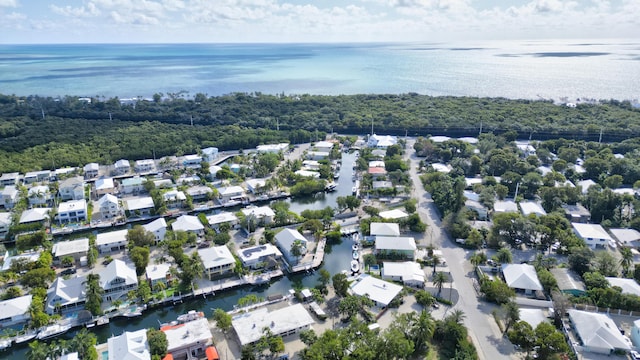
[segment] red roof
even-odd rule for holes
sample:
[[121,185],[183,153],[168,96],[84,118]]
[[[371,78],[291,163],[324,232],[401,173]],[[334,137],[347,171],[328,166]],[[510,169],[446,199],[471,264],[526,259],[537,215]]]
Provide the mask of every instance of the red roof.
[[173,354],[168,354],[161,360],[174,360],[173,356],[171,355]]
[[219,360],[220,358],[216,348],[214,347],[216,346],[210,346],[206,348],[205,353],[207,357],[207,360]]
[[387,173],[385,169],[381,167],[371,167],[368,169],[368,173],[371,174],[385,174]]
[[161,327],[160,330],[164,332],[164,331],[171,330],[184,326],[184,324],[179,324],[177,325],[166,325]]

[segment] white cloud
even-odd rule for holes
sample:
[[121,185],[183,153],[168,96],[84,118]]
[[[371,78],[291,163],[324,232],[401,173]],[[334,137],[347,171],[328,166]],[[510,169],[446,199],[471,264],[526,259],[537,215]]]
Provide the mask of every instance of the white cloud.
[[0,7],[14,7],[14,8],[18,6],[17,0],[0,0]]
[[101,14],[101,12],[94,3],[90,2],[86,6],[76,7],[69,6],[61,7],[54,5],[50,5],[51,10],[56,14],[71,17],[93,17],[97,16]]

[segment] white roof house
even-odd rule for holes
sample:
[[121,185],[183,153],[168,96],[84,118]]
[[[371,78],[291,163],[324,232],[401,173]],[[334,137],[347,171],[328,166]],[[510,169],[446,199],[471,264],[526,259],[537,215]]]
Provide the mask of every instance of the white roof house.
[[254,193],[260,190],[260,188],[264,187],[266,183],[266,179],[261,178],[259,179],[250,179],[245,181],[247,188],[250,192]]
[[127,239],[128,230],[125,229],[121,230],[113,231],[97,234],[96,237],[95,244],[98,249],[100,253],[120,250],[125,248],[128,242]]
[[521,210],[521,211],[524,216],[528,216],[531,214],[533,214],[537,216],[542,216],[547,215],[546,211],[543,209],[541,205],[535,202],[531,201],[523,201],[519,203]]
[[319,141],[314,144],[313,143],[313,147],[319,150],[324,151],[329,151],[333,148],[334,144],[333,142],[325,141]]
[[307,247],[307,239],[301,234],[297,230],[293,230],[288,228],[284,228],[284,229],[275,235],[275,240],[277,245],[287,260],[294,262],[298,260],[291,254],[291,248],[295,241],[300,241],[303,246],[302,250],[302,254],[306,253]]
[[525,293],[529,293],[533,291],[544,290],[539,280],[535,269],[532,265],[526,264],[502,264],[502,271],[506,282],[508,286],[514,289],[521,289],[525,291]]
[[371,236],[400,236],[399,224],[395,223],[377,223],[375,222],[370,224],[370,232]]
[[0,301],[0,322],[5,326],[9,326],[25,322],[30,318],[29,309],[32,299],[32,294],[2,301]]
[[601,225],[595,224],[572,223],[572,226],[576,235],[585,241],[587,245],[593,248],[601,247],[606,247],[608,244],[613,243],[613,240]]
[[451,172],[453,168],[452,169],[451,165],[440,163],[432,163],[431,166],[434,170],[441,173],[446,173],[444,174]]
[[27,195],[29,199],[29,203],[32,205],[37,205],[46,204],[51,198],[49,187],[44,185],[33,186],[33,187],[29,188]]
[[386,250],[409,251],[414,251],[417,249],[414,237],[402,237],[380,236],[376,236],[375,244],[376,250]]
[[418,263],[410,261],[406,262],[383,262],[382,277],[384,279],[396,281],[402,281],[404,285],[419,287],[423,287],[425,282],[425,275],[424,271]]
[[622,278],[614,277],[604,277],[612,287],[615,286],[622,288],[622,294],[630,294],[640,296],[640,285],[633,279]]
[[178,217],[175,222],[171,226],[174,231],[182,231],[200,233],[204,231],[204,226],[196,216],[188,215],[183,215]]
[[174,359],[188,359],[199,358],[191,356],[191,352],[204,354],[204,349],[212,343],[212,335],[207,318],[200,318],[198,319],[174,326],[164,327],[161,329],[165,333],[167,340],[167,353],[172,354]]
[[62,200],[78,200],[84,198],[85,195],[84,190],[84,181],[83,177],[79,176],[69,178],[65,179],[59,182],[58,189],[59,195]]
[[387,211],[383,211],[379,213],[379,216],[384,219],[400,219],[405,218],[409,216],[406,212],[400,209],[395,209]]
[[109,338],[107,342],[108,354],[108,360],[151,360],[150,348],[147,339],[147,330],[145,329],[135,331],[131,332],[125,331],[120,335]]
[[165,282],[167,278],[167,274],[169,274],[171,267],[171,265],[167,263],[162,263],[158,264],[151,264],[146,267],[145,272],[147,280],[154,284],[160,281]]
[[252,216],[264,223],[267,224],[271,223],[276,213],[268,206],[264,206],[260,207],[251,206],[242,209],[241,211],[246,217]]
[[97,204],[99,208],[106,207],[110,207],[113,205],[118,206],[118,198],[115,196],[111,194],[105,194],[97,200]]
[[384,148],[397,144],[397,138],[393,136],[387,135],[378,135],[374,134],[369,137],[367,144],[369,147]]
[[59,242],[54,244],[52,248],[52,253],[55,258],[61,258],[65,256],[71,256],[81,254],[86,255],[89,249],[89,239],[85,238],[79,239]]
[[139,172],[143,172],[152,170],[155,166],[155,161],[152,159],[145,159],[141,160],[136,160],[135,162],[134,169]]
[[316,171],[304,170],[300,169],[302,170],[299,170],[295,171],[295,174],[302,177],[317,178],[321,177],[320,176],[320,173]]
[[235,197],[239,197],[243,196],[245,191],[242,187],[238,186],[229,186],[227,187],[219,188],[218,191],[219,196],[222,198],[230,199]]
[[215,246],[210,248],[198,249],[197,251],[201,259],[206,272],[211,277],[216,274],[224,273],[232,270],[235,265],[235,259],[230,250],[225,246]]
[[215,147],[208,147],[204,149],[202,149],[203,159],[204,160],[208,162],[212,161],[218,157],[219,149]]
[[86,277],[82,276],[66,279],[59,277],[56,279],[49,288],[47,292],[47,298],[45,307],[45,311],[49,314],[54,314],[57,310],[57,304],[63,312],[70,309],[76,309],[84,306],[84,302],[86,298]]
[[588,352],[606,354],[610,354],[617,350],[627,351],[631,349],[624,335],[622,335],[614,321],[607,315],[600,313],[595,313],[571,309],[568,311],[570,320],[584,350]]
[[27,210],[23,212],[22,211],[19,222],[21,224],[27,223],[43,221],[49,217],[48,213],[52,209],[48,208],[35,208]]
[[13,262],[23,259],[28,262],[33,262],[38,261],[39,257],[40,257],[41,251],[37,250],[39,251],[34,251],[26,252],[16,255],[10,256],[8,250],[4,256],[4,261],[1,270],[4,271],[9,270]]
[[148,209],[153,209],[154,207],[154,203],[152,198],[150,197],[141,197],[139,198],[129,199],[125,201],[126,207],[129,211],[143,210]]
[[377,160],[373,160],[375,161],[370,161],[368,167],[370,168],[374,167],[378,167],[385,168],[385,162],[383,161]]
[[368,295],[370,299],[374,301],[377,306],[384,307],[388,306],[391,301],[401,292],[402,286],[382,280],[366,274],[360,274],[350,286],[350,289],[353,294],[361,296]]
[[622,245],[626,246],[637,247],[640,243],[640,232],[634,229],[624,228],[610,228],[609,231],[618,242]]
[[519,311],[520,316],[520,320],[527,322],[534,329],[541,323],[547,321],[547,318],[541,309],[520,308]]
[[237,217],[234,213],[228,212],[223,212],[216,214],[208,216],[207,217],[207,218],[209,225],[214,226],[225,223],[234,224],[235,224],[239,221]]
[[115,171],[122,174],[128,172],[130,168],[130,163],[128,160],[124,159],[120,159],[115,162],[114,167]]
[[278,144],[277,144],[260,145],[256,147],[257,152],[262,153],[266,153],[270,152],[273,153],[277,153],[284,150],[288,148],[289,144],[287,143],[280,143]]
[[511,212],[518,212],[518,208],[517,204],[513,201],[508,200],[510,201],[496,201],[494,204],[494,210],[496,213]]
[[278,248],[268,243],[267,244],[259,245],[247,248],[242,249],[238,252],[238,256],[245,267],[255,267],[259,263],[265,261],[267,258],[272,257],[276,259],[282,256],[282,254],[278,249]]
[[132,265],[128,264],[121,260],[116,259],[109,263],[106,267],[100,274],[100,286],[103,288],[104,292],[103,296],[110,300],[117,299],[121,294],[137,287],[138,281],[135,269]]
[[435,143],[442,143],[451,140],[451,137],[445,136],[432,136],[428,138],[428,139]]
[[7,209],[13,208],[18,198],[19,192],[17,188],[12,185],[3,187],[5,188],[0,191],[0,203]]
[[577,186],[581,187],[583,195],[584,194],[586,194],[588,190],[591,186],[597,185],[597,183],[590,179],[588,179],[586,180],[578,181]]
[[160,241],[164,239],[166,232],[167,224],[164,218],[161,217],[149,223],[142,226],[145,230],[154,234],[156,241]]
[[288,334],[292,334],[308,328],[315,322],[303,305],[298,303],[290,306],[275,310],[270,312],[265,306],[256,310],[240,314],[233,317],[232,324],[242,346],[256,342],[264,335],[263,330],[265,327],[270,329],[273,334],[279,336],[284,336]]
[[393,188],[393,183],[390,181],[372,181],[372,186],[374,190],[380,189]]
[[114,182],[112,178],[100,178],[95,181],[95,188],[97,193],[102,193],[108,191],[110,191],[115,188]]
[[70,352],[72,353],[67,353],[60,356],[59,360],[79,360],[79,356],[78,352]]

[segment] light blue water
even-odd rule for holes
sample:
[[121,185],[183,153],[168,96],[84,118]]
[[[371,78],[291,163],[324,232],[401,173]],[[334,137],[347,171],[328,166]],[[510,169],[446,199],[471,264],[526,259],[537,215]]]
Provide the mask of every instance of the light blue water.
[[219,95],[237,91],[294,94],[307,93],[316,94],[397,93],[415,92],[429,95],[482,96],[537,99],[554,98],[636,99],[640,97],[637,85],[640,81],[640,41],[618,40],[591,42],[563,40],[549,41],[491,42],[471,45],[447,44],[273,44],[69,45],[0,45],[0,92],[7,94],[61,96],[66,95],[89,96],[149,97],[158,92],[188,91],[188,97],[200,92],[210,95]]

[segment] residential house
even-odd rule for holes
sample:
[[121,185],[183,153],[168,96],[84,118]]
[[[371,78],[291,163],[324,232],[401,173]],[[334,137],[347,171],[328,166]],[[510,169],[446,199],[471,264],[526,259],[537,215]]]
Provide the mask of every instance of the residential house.
[[378,236],[397,237],[400,235],[399,224],[395,223],[380,223],[374,222],[370,224],[370,232],[371,236]]
[[159,179],[157,180],[153,180],[153,182],[156,188],[161,189],[166,189],[173,188],[174,186],[172,179]]
[[517,204],[513,201],[509,200],[505,201],[496,201],[494,204],[494,212],[496,213],[519,212]]
[[23,182],[26,184],[31,184],[37,182],[44,182],[49,181],[52,177],[52,171],[48,170],[41,170],[43,171],[38,171],[28,172],[25,174]]
[[108,219],[117,217],[122,215],[122,210],[120,206],[118,198],[116,196],[109,194],[105,194],[96,202],[97,208],[100,214],[103,219]]
[[219,153],[218,148],[214,147],[208,147],[204,149],[202,149],[202,153],[203,161],[210,163],[217,159]]
[[30,320],[30,313],[29,309],[32,301],[32,295],[24,295],[24,296],[2,301],[0,301],[0,327],[10,327],[16,325],[25,323]]
[[438,163],[432,163],[431,166],[436,172],[444,173],[447,174],[451,172],[453,168],[452,167],[452,166],[448,164]]
[[19,224],[29,224],[38,222],[43,224],[49,217],[49,213],[51,210],[51,208],[35,208],[27,210],[22,212],[20,217]]
[[637,296],[640,296],[640,286],[635,279],[622,278],[614,277],[605,277],[605,278],[611,287],[618,287],[622,289],[622,294],[629,294]]
[[597,248],[605,248],[611,244],[615,245],[612,238],[609,235],[600,225],[596,224],[590,224],[572,223],[572,225],[574,232],[579,238],[583,239],[588,246],[594,249]]
[[555,267],[550,270],[555,279],[558,285],[558,288],[561,292],[575,296],[580,296],[584,295],[586,291],[586,287],[580,276],[571,270],[567,268],[563,268]]
[[196,154],[191,154],[193,155],[185,155],[182,159],[182,165],[187,168],[199,168],[203,160],[202,157]]
[[197,202],[205,202],[212,198],[213,190],[207,186],[201,185],[199,186],[194,186],[187,189],[186,192],[192,199],[192,201]]
[[482,204],[479,201],[466,198],[465,203],[465,208],[466,208],[478,215],[475,216],[475,220],[479,220],[484,221],[488,219],[488,209]]
[[167,228],[167,224],[164,218],[161,217],[149,223],[141,226],[147,231],[153,233],[156,241],[156,243],[164,240]]
[[179,231],[191,232],[199,236],[204,236],[204,225],[200,221],[198,217],[190,215],[183,215],[178,217],[175,222],[171,224],[171,226],[174,232]]
[[217,165],[211,165],[209,168],[209,174],[207,175],[207,179],[211,181],[217,180],[216,179],[216,175],[218,171],[222,170],[222,167],[221,167]]
[[618,243],[622,246],[636,248],[640,247],[640,232],[634,229],[626,228],[610,228],[609,231],[613,236]]
[[626,352],[630,351],[630,346],[625,337],[620,331],[615,322],[607,314],[582,311],[573,309],[568,310],[570,323],[572,328],[575,332],[583,351],[588,352],[611,355],[617,351]]
[[285,228],[278,232],[275,236],[276,244],[284,256],[286,260],[289,264],[296,264],[298,261],[298,257],[292,254],[292,247],[295,242],[300,242],[301,245],[300,250],[301,255],[304,255],[307,251],[307,239],[301,234],[297,230]]
[[12,209],[19,200],[19,190],[15,186],[9,185],[11,186],[5,186],[0,193],[0,205],[4,206],[5,209]]
[[386,155],[386,150],[384,149],[373,149],[371,152],[372,157],[379,159],[384,159],[384,158]]
[[404,211],[400,209],[393,209],[386,211],[382,211],[378,214],[380,218],[384,219],[395,220],[406,218],[410,215]]
[[134,168],[135,172],[140,173],[146,173],[151,172],[155,170],[155,161],[152,159],[142,159],[144,160],[139,160],[135,161]]
[[[7,250],[3,257],[4,261],[2,264],[1,271],[6,271],[10,269],[13,263],[13,262],[17,261],[34,262],[38,261],[41,254],[40,250],[35,251],[29,251],[25,252],[15,255],[11,256]],[[1,315],[1,309],[0,312]]]
[[16,186],[20,184],[21,177],[19,173],[17,172],[13,172],[15,173],[3,173],[0,177],[0,186]]
[[191,185],[200,184],[201,180],[199,176],[195,175],[183,174],[176,179],[176,184],[180,186],[185,185]]
[[372,186],[373,190],[389,189],[393,189],[394,187],[392,182],[390,181],[372,181]]
[[243,188],[239,186],[229,186],[227,187],[219,188],[218,193],[221,203],[226,203],[230,201],[242,201],[245,196],[245,192]]
[[417,247],[413,237],[395,237],[381,236],[377,235],[375,241],[375,252],[380,255],[393,258],[415,260]]
[[161,282],[167,285],[172,278],[171,269],[171,265],[167,263],[162,263],[158,264],[151,264],[147,266],[145,272],[147,280],[152,290],[156,288],[156,284]]
[[120,181],[119,191],[123,194],[131,194],[136,195],[140,193],[145,191],[144,185],[147,181],[146,178],[136,176],[130,178],[124,179]]
[[100,274],[100,287],[104,290],[103,297],[104,301],[112,301],[126,295],[129,291],[137,289],[138,281],[135,269],[132,264],[128,264],[121,260],[115,258]]
[[114,165],[114,172],[113,172],[115,176],[118,176],[126,174],[130,171],[130,163],[128,160],[124,159],[119,159],[121,160],[116,161]]
[[385,167],[386,169],[385,163],[384,161],[378,160],[373,160],[375,161],[370,161],[368,167],[371,168],[379,167],[384,169]]
[[378,135],[374,134],[369,137],[367,144],[368,147],[372,147],[380,149],[385,149],[390,146],[397,144],[397,138],[393,136],[387,135]]
[[241,211],[247,219],[251,219],[251,221],[255,221],[259,225],[268,225],[273,223],[275,214],[271,208],[267,206],[258,207],[254,206],[250,206],[242,209]]
[[586,180],[579,181],[577,182],[577,186],[581,187],[583,195],[584,194],[586,194],[588,190],[591,186],[597,185],[598,184],[594,181],[590,179],[586,179]]
[[519,204],[521,211],[522,214],[526,217],[532,214],[538,216],[543,216],[547,215],[546,211],[543,209],[541,205],[535,202],[531,201],[521,201]]
[[9,212],[0,212],[0,240],[4,240],[5,239],[11,225],[12,221],[12,214]]
[[418,263],[411,261],[405,262],[383,262],[383,265],[381,277],[385,280],[398,281],[402,282],[404,285],[416,288],[424,288],[425,282],[425,272]]
[[532,265],[526,264],[502,264],[502,273],[506,283],[509,287],[514,289],[517,291],[522,291],[527,295],[531,295],[537,291],[542,291],[543,288],[538,278],[536,270]]
[[530,325],[534,329],[541,323],[548,321],[547,317],[543,309],[539,309],[519,308],[520,321],[524,321]]
[[198,249],[197,251],[203,263],[205,273],[210,280],[217,276],[232,273],[235,266],[235,259],[227,246],[215,246],[210,248]]
[[282,151],[284,151],[289,147],[289,143],[278,143],[280,144],[275,144],[261,145],[257,146],[256,149],[258,153],[278,153]]
[[199,319],[187,322],[183,324],[160,327],[165,334],[167,341],[167,354],[171,354],[171,359],[186,359],[186,360],[207,358],[205,353],[207,348],[213,344],[212,339],[212,334],[210,329],[208,320],[205,318],[199,318]]
[[366,274],[360,274],[350,285],[350,292],[355,295],[363,296],[367,296],[373,301],[375,305],[381,308],[386,308],[391,302],[395,298],[399,295],[403,288],[402,286],[386,281],[377,278]]
[[101,178],[96,180],[94,185],[95,187],[95,193],[96,197],[103,196],[101,195],[108,194],[114,194],[116,190],[116,188],[114,182],[112,178]]
[[261,193],[265,190],[264,189],[266,183],[266,179],[265,179],[259,178],[261,179],[250,179],[245,181],[248,191],[254,194]]
[[590,211],[580,204],[572,205],[568,205],[564,204],[566,205],[562,205],[566,217],[570,222],[579,223],[588,223],[590,220],[591,213],[590,215]]
[[97,234],[96,237],[95,244],[99,253],[102,254],[106,254],[126,249],[128,243],[127,238],[128,230],[124,229],[125,230],[119,230],[101,233]]
[[84,305],[86,301],[86,276],[79,276],[66,279],[62,277],[57,277],[47,291],[47,297],[45,306],[45,310],[50,316],[57,313],[62,314],[84,309]]
[[299,303],[271,311],[267,307],[262,307],[251,311],[240,313],[232,318],[232,325],[238,337],[241,346],[253,344],[260,340],[264,334],[262,329],[269,328],[272,333],[277,336],[284,337],[296,334],[303,330],[309,329],[315,322],[309,313],[303,305]]
[[311,160],[324,160],[329,158],[330,154],[329,152],[323,151],[308,151],[306,154],[306,159]]
[[96,178],[99,174],[99,164],[95,163],[88,163],[90,164],[86,164],[83,168],[84,173],[84,177],[85,179],[89,179]]
[[306,170],[313,171],[317,171],[319,170],[321,165],[320,162],[319,162],[315,160],[304,160],[302,163],[302,168]]
[[76,176],[65,179],[59,182],[58,189],[58,195],[62,201],[72,200],[80,200],[85,198],[85,184],[84,179],[80,176]]
[[183,192],[176,189],[171,190],[166,192],[162,194],[166,207],[170,209],[175,209],[184,207],[186,200],[186,196]]
[[55,263],[59,264],[64,257],[72,257],[75,262],[79,262],[82,257],[86,257],[88,253],[89,249],[89,239],[85,238],[80,239],[58,242],[54,244],[53,243],[52,252],[54,264]]
[[86,200],[82,199],[83,200],[72,200],[64,202],[59,204],[58,208],[57,217],[60,224],[65,223],[80,222],[87,221],[88,217],[87,212],[87,204]]
[[301,169],[294,172],[297,175],[301,177],[312,178],[320,178],[320,173],[315,171],[305,170]]
[[237,216],[233,213],[229,212],[223,212],[208,216],[207,217],[208,222],[211,227],[216,229],[220,227],[220,225],[226,223],[232,228],[236,228],[239,223]]
[[151,360],[150,349],[147,338],[147,329],[142,329],[133,332],[125,331],[120,336],[113,336],[107,340],[107,347],[108,359],[101,359],[104,360]]
[[372,179],[377,179],[381,177],[383,177],[387,175],[387,170],[386,172],[385,168],[377,167],[370,167],[368,170],[368,174],[369,174],[374,178]]
[[129,216],[140,216],[151,215],[155,209],[153,199],[150,197],[141,197],[139,198],[129,199],[125,201],[125,209],[129,211]]
[[49,186],[41,185],[39,186],[34,186],[28,190],[28,197],[29,205],[33,207],[37,207],[46,206],[52,203],[53,198],[50,192]]
[[334,145],[334,143],[329,141],[319,141],[312,145],[312,148],[316,149],[318,151],[329,152],[333,149]]
[[263,268],[265,264],[271,262],[273,266],[282,256],[282,253],[274,246],[268,243],[263,245],[259,245],[242,249],[239,251],[238,256],[245,268],[254,269]]

